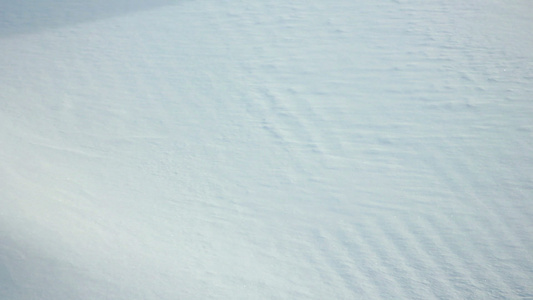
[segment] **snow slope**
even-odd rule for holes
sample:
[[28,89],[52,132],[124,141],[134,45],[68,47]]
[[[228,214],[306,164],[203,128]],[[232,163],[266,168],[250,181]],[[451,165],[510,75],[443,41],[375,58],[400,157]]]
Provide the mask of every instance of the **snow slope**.
[[526,0],[349,1],[213,0],[153,1],[77,1],[43,0],[39,4],[10,0],[0,4],[0,299],[446,299],[533,298],[533,34],[533,6]]

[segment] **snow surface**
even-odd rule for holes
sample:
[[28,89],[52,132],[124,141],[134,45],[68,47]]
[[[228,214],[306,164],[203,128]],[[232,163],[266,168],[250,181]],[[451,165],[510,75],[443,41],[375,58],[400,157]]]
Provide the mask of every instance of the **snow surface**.
[[130,1],[122,0],[7,0],[0,3],[0,299],[450,299],[533,299],[533,6],[529,0],[329,1],[233,0]]

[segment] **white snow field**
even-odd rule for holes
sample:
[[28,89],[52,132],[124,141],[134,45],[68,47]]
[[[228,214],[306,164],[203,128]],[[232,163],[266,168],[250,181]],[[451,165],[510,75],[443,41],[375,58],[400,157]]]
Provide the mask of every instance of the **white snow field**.
[[0,299],[129,299],[533,299],[533,6],[530,0],[398,0],[394,1],[354,0],[193,0],[157,1],[5,0],[0,5]]

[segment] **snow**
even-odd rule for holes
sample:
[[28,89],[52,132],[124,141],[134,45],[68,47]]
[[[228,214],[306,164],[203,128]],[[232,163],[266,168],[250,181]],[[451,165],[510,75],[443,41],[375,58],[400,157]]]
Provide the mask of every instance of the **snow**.
[[533,298],[533,101],[533,8],[527,0],[499,1],[347,1],[214,0],[176,1],[76,1],[44,0],[37,3],[11,0],[0,3],[0,299],[446,299]]

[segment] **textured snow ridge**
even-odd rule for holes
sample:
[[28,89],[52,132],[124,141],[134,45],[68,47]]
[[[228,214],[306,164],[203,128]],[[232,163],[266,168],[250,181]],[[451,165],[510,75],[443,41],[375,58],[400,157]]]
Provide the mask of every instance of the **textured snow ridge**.
[[361,1],[341,0],[319,1],[244,0],[122,1],[7,1],[0,3],[0,299],[533,299],[533,34],[533,8],[529,1]]

